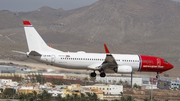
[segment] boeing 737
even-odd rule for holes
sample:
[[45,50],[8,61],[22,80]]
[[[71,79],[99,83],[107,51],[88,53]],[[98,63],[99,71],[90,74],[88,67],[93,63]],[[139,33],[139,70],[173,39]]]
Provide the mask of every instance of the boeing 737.
[[[38,33],[31,23],[29,22],[31,21],[23,21],[25,33],[27,41],[29,52],[25,53],[28,57],[38,61],[46,64],[55,66],[68,69],[77,69],[92,70],[92,73],[90,73],[91,78],[96,76],[96,71],[99,71],[101,77],[105,77],[107,72],[108,73],[112,73],[129,74],[135,71],[143,72],[155,72],[157,73],[156,78],[158,78],[160,73],[164,72],[173,68],[173,65],[162,58],[153,56],[138,55],[122,54],[111,54],[106,45],[104,43],[105,53],[88,53],[80,51],[81,52],[64,52],[53,48],[48,46]],[[25,54],[22,52],[16,51],[15,52],[21,53]]]

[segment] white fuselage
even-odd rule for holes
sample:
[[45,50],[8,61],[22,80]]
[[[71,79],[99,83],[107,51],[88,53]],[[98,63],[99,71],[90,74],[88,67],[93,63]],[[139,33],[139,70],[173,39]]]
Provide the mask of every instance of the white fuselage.
[[[30,58],[32,58],[38,61],[45,63],[49,65],[52,65],[64,68],[73,69],[89,69],[94,70],[98,69],[98,65],[99,67],[103,62],[106,57],[106,54],[94,53],[79,53],[65,52],[63,53],[59,53],[53,54],[49,53],[45,53],[41,56],[30,56]],[[114,57],[118,65],[126,65],[131,66],[133,71],[138,71],[138,70],[140,67],[140,59],[138,55],[119,54],[112,54]],[[91,66],[92,64],[96,66],[92,66],[94,68],[91,68]]]

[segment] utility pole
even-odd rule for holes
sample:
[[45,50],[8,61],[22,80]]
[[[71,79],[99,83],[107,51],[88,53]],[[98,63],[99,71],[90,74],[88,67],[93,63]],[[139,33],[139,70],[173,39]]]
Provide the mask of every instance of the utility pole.
[[153,78],[150,78],[151,86],[151,101],[153,101]]
[[14,101],[14,86],[13,88],[13,101]]
[[131,88],[133,88],[132,79],[133,81],[133,72],[131,72]]
[[151,101],[152,101],[152,83],[151,85]]

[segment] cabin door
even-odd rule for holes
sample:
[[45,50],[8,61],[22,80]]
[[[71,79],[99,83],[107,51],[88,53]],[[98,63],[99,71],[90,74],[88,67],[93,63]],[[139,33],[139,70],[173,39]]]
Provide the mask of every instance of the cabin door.
[[55,55],[51,55],[51,63],[54,63],[55,61]]
[[157,69],[160,68],[161,64],[161,61],[158,57],[157,59]]

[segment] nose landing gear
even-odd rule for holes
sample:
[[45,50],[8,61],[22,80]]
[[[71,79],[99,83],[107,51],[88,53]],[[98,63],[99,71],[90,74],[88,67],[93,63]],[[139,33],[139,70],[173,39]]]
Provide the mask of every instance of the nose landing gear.
[[160,78],[159,73],[158,71],[156,77],[158,80]]

